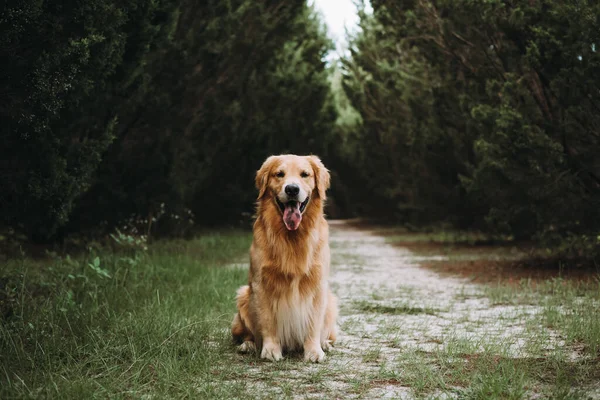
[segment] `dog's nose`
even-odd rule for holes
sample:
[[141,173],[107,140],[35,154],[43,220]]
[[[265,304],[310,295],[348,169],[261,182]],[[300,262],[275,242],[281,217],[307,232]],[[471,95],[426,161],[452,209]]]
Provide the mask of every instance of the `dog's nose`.
[[297,184],[290,184],[285,187],[285,193],[289,196],[297,196],[299,193],[300,188],[299,187]]

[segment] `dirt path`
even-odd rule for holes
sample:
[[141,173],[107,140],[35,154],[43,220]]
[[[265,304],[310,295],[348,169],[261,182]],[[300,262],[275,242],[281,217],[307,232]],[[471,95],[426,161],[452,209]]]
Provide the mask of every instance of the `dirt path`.
[[[340,299],[341,309],[340,325],[341,329],[340,342],[335,353],[344,354],[341,358],[334,353],[331,358],[331,363],[346,363],[356,375],[379,372],[382,365],[393,367],[398,359],[408,352],[435,352],[447,344],[447,340],[456,341],[457,337],[474,341],[483,348],[493,344],[501,344],[516,357],[525,350],[526,327],[515,320],[537,311],[534,307],[512,306],[491,307],[488,300],[482,296],[480,287],[459,279],[444,277],[420,267],[419,263],[443,257],[420,257],[404,248],[398,248],[387,243],[384,238],[366,230],[360,230],[340,221],[332,221],[331,226],[331,243],[333,254],[331,285]],[[364,394],[366,398],[411,398],[412,388],[381,380]]]
[[[427,379],[435,379],[436,366],[429,365],[427,371],[419,371],[423,364],[415,363],[423,354],[450,353],[476,353],[480,351],[497,352],[499,357],[526,357],[533,348],[537,353],[546,346],[548,351],[563,344],[554,332],[545,329],[540,336],[540,325],[533,327],[531,323],[539,309],[529,305],[492,305],[481,287],[459,279],[444,277],[420,267],[419,263],[443,257],[419,257],[407,249],[388,244],[385,238],[365,229],[360,229],[342,221],[331,221],[332,274],[329,282],[340,301],[340,340],[323,365],[309,365],[298,362],[299,357],[289,357],[282,365],[276,366],[261,363],[252,368],[251,374],[258,378],[274,372],[279,379],[276,383],[264,378],[259,384],[265,392],[277,397],[284,395],[294,398],[440,398],[457,397],[452,390],[443,393],[428,389]],[[532,342],[531,329],[536,329],[537,340]],[[458,384],[456,393],[461,393]]]

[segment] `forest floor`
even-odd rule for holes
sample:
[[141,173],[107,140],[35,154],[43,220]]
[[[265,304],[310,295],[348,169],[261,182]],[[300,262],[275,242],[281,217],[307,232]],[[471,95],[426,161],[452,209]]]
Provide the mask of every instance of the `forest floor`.
[[[246,281],[248,233],[229,232],[206,235],[192,241],[171,241],[152,246],[144,256],[101,255],[96,270],[93,256],[82,274],[65,273],[70,265],[85,265],[86,261],[60,258],[51,267],[55,275],[34,275],[34,261],[8,263],[10,274],[0,278],[5,288],[16,287],[18,292],[10,297],[6,288],[0,298],[4,318],[0,333],[0,397],[49,397],[76,398],[91,397],[154,398],[396,398],[524,399],[547,398],[600,399],[600,283],[597,273],[554,269],[532,264],[532,255],[506,243],[499,245],[480,244],[477,237],[443,233],[411,233],[399,228],[366,226],[346,221],[331,221],[332,274],[329,282],[340,301],[339,339],[323,364],[304,364],[301,354],[289,354],[278,364],[260,360],[257,355],[237,354],[229,336],[229,325],[234,312],[234,289]],[[18,284],[14,286],[15,271],[25,271]],[[111,277],[97,278],[103,265]],[[71,280],[87,281],[73,286]],[[39,291],[51,295],[40,299]],[[39,280],[52,287],[44,289]]]

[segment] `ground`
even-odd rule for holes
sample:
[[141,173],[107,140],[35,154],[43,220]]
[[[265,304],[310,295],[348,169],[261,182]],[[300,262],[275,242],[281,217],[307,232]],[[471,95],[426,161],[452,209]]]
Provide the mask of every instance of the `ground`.
[[414,233],[398,227],[367,226],[345,221],[331,221],[332,272],[329,283],[340,301],[339,339],[322,364],[303,363],[301,354],[288,354],[278,363],[261,360],[256,354],[238,354],[228,331],[235,309],[235,290],[247,281],[249,231],[209,231],[191,240],[167,240],[149,244],[121,233],[108,243],[88,243],[89,253],[70,256],[48,253],[43,257],[6,258],[0,271],[0,398],[213,398],[217,399],[278,398],[304,399],[315,398],[413,399],[434,398],[485,399],[600,399],[600,280],[596,271],[583,271],[567,265],[558,269],[537,268],[530,253],[511,242],[492,244],[476,236],[442,232]]
[[[528,365],[546,359],[576,369],[590,361],[590,356],[581,354],[577,345],[568,345],[560,333],[544,325],[542,316],[546,310],[540,304],[497,302],[493,291],[468,280],[434,272],[421,265],[448,262],[448,257],[437,255],[429,248],[426,256],[416,254],[405,247],[396,246],[376,229],[361,228],[343,221],[331,221],[332,272],[330,283],[340,302],[341,313],[339,323],[341,329],[338,343],[324,365],[306,365],[296,356],[277,366],[255,360],[251,362],[244,378],[264,397],[319,398],[542,398],[551,397],[600,398],[597,376],[578,389],[576,380],[553,381],[553,366]],[[245,356],[236,356],[235,363],[247,363]]]

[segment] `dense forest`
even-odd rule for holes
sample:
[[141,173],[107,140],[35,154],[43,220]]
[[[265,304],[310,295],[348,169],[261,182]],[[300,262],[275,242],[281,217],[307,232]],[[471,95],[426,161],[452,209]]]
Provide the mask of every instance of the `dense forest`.
[[136,225],[141,233],[155,235],[185,235],[192,227],[245,222],[253,211],[253,175],[264,158],[275,153],[319,154],[333,173],[330,215],[384,218],[413,225],[442,223],[537,241],[575,255],[597,256],[600,245],[600,73],[600,4],[593,1],[562,2],[553,0],[371,0],[372,11],[360,10],[360,29],[350,36],[350,50],[339,62],[325,59],[334,46],[318,13],[303,0],[155,0],[83,0],[79,2],[11,0],[2,5],[0,27],[2,143],[0,177],[1,231],[21,234],[37,242],[52,242],[73,234],[103,234],[123,225]]
[[534,239],[573,255],[597,255],[600,242],[600,65],[600,4],[594,1],[565,2],[550,0],[481,1],[465,0],[372,0],[373,14],[362,13],[361,32],[352,39],[350,57],[344,60],[341,83],[353,110],[359,113],[359,123],[346,106],[346,118],[338,126],[350,140],[345,143],[343,155],[356,169],[374,202],[365,210],[414,223],[429,223],[444,220],[458,226],[480,229],[524,239]]
[[159,233],[180,233],[188,224],[229,223],[251,210],[254,198],[253,175],[263,159],[274,152],[325,153],[335,117],[324,56],[333,47],[320,20],[304,1],[258,1],[90,0],[75,2],[47,2],[30,0],[10,2],[4,6],[1,28],[0,50],[4,66],[0,74],[0,91],[2,95],[2,169],[0,174],[2,221],[40,242],[83,230],[108,227],[132,219],[148,225],[148,231]]

